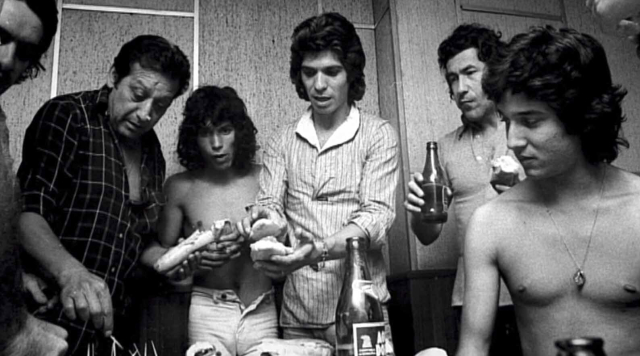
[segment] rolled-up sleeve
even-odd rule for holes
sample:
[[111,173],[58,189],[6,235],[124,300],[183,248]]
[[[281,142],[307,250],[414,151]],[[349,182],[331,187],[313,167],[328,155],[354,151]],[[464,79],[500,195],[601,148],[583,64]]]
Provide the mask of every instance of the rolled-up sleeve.
[[369,236],[371,249],[380,249],[387,241],[387,233],[395,218],[395,197],[398,178],[398,144],[396,132],[388,122],[382,122],[371,137],[370,146],[364,166],[359,190],[361,197],[361,208],[352,213],[349,222],[359,226]]
[[260,182],[260,189],[256,199],[256,203],[261,206],[265,206],[274,209],[284,216],[284,198],[287,187],[287,172],[285,160],[286,134],[285,135],[275,136],[270,139],[267,144],[263,154],[263,166],[260,175],[259,184]]
[[72,169],[75,155],[78,147],[78,139],[77,116],[73,107],[63,102],[50,101],[39,109],[26,131],[23,147],[23,157],[18,173],[23,200],[23,212],[35,212],[52,224],[58,203],[62,197],[60,196],[76,176]]

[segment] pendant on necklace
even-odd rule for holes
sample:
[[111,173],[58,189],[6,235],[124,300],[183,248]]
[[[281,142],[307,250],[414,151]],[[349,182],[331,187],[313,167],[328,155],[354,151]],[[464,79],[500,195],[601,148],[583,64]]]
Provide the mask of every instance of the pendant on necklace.
[[573,280],[580,289],[584,284],[585,284],[586,280],[584,273],[581,269],[578,269],[574,275],[573,278]]

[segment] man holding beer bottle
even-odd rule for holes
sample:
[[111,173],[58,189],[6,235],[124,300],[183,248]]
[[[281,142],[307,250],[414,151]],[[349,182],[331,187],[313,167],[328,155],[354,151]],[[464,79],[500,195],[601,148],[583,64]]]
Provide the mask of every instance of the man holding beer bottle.
[[[458,244],[460,251],[456,278],[453,291],[452,302],[459,322],[463,300],[464,275],[463,240],[468,222],[475,209],[493,198],[520,179],[515,173],[510,182],[499,182],[492,180],[493,164],[499,160],[510,160],[512,154],[506,147],[505,125],[501,123],[494,104],[486,96],[481,85],[487,62],[497,56],[505,47],[500,34],[486,27],[475,24],[464,24],[457,27],[451,35],[441,43],[438,49],[438,60],[447,82],[451,98],[461,111],[462,125],[439,140],[437,146],[440,164],[444,175],[444,183],[450,188],[452,201],[450,205],[454,212]],[[408,184],[409,192],[404,208],[410,213],[411,228],[422,244],[429,245],[438,239],[444,224],[425,220],[421,213],[425,195],[421,187],[426,178],[420,173],[414,173]],[[499,313],[494,339],[495,355],[517,355],[520,348],[518,342],[517,329],[514,321],[512,304],[506,288],[501,288],[500,303],[503,307]],[[519,168],[515,160],[511,161]]]
[[624,117],[620,103],[627,92],[613,84],[604,49],[593,37],[568,29],[557,30],[549,26],[534,28],[513,38],[504,59],[491,65],[483,85],[489,97],[494,100],[507,126],[508,144],[524,167],[527,179],[480,208],[473,214],[465,239],[465,271],[466,277],[462,331],[458,355],[487,355],[492,327],[499,298],[499,278],[503,278],[512,296],[524,356],[555,355],[554,340],[580,337],[598,337],[603,339],[606,354],[610,356],[640,355],[640,237],[640,177],[610,165],[618,155],[620,146],[629,146],[619,133]]
[[285,339],[308,338],[322,339],[335,345],[335,312],[344,277],[347,237],[363,237],[367,242],[367,258],[375,293],[383,304],[389,300],[382,248],[387,241],[387,232],[395,217],[395,193],[398,175],[398,148],[396,132],[388,121],[363,112],[355,104],[365,93],[364,69],[365,57],[360,40],[352,23],[338,13],[325,13],[306,20],[296,27],[292,36],[290,76],[300,97],[312,104],[299,120],[287,126],[266,145],[257,203],[243,222],[243,234],[250,236],[251,227],[257,219],[267,217],[279,221],[281,226],[289,225],[293,233],[288,239],[295,251],[287,256],[275,256],[269,261],[256,261],[255,266],[274,278],[286,277],[280,321]]

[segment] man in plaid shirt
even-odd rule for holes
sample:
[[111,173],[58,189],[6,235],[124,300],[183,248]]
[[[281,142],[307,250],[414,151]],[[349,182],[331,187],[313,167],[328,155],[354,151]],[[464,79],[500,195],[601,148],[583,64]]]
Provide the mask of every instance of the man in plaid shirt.
[[33,261],[40,276],[47,280],[50,290],[60,301],[55,307],[46,311],[42,317],[66,328],[69,333],[69,354],[87,353],[87,345],[94,344],[99,355],[103,347],[110,347],[112,332],[118,340],[125,341],[133,334],[125,329],[132,324],[124,321],[127,296],[124,284],[136,265],[149,235],[155,232],[156,221],[163,204],[162,189],[165,172],[165,164],[159,141],[153,129],[177,96],[185,92],[189,85],[190,70],[188,59],[178,47],[159,36],[144,35],[135,38],[122,47],[110,70],[108,84],[99,89],[59,96],[47,102],[40,108],[26,132],[23,150],[23,159],[18,172],[24,203],[18,224],[22,246]]

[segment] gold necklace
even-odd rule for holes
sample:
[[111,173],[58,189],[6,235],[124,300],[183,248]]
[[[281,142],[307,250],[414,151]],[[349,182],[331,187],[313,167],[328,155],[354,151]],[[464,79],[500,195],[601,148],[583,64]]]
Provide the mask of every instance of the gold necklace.
[[607,167],[605,164],[601,180],[601,186],[595,213],[590,231],[586,251],[582,263],[579,265],[576,260],[575,257],[569,248],[561,233],[557,223],[552,214],[551,210],[547,204],[546,200],[543,201],[548,215],[554,224],[556,231],[570,257],[577,269],[572,279],[580,290],[586,282],[586,276],[583,269],[587,259],[589,252],[594,230],[598,218],[600,205],[604,190],[604,183],[606,175]]

